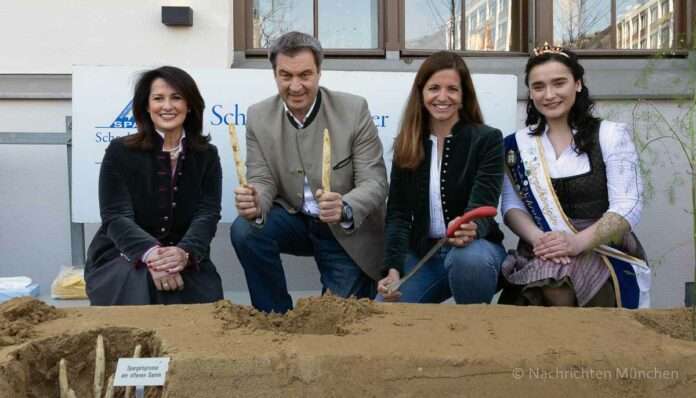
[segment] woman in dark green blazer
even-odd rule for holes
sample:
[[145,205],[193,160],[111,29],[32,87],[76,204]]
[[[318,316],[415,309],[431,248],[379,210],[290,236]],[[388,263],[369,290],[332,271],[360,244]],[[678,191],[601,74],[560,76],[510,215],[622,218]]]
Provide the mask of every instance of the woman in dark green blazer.
[[102,224],[89,247],[85,270],[87,292],[92,305],[170,304],[212,302],[223,298],[221,280],[209,256],[209,248],[220,218],[222,174],[217,149],[208,142],[210,138],[201,134],[204,102],[194,81],[185,71],[174,67],[165,66],[143,73],[136,85],[132,106],[138,129],[136,134],[113,140],[107,149],[101,165],[99,184],[99,199]]
[[503,149],[501,132],[484,124],[469,71],[461,57],[452,52],[442,51],[429,56],[421,66],[415,78],[395,143],[386,220],[385,264],[390,271],[378,284],[378,291],[384,301],[439,303],[451,297],[458,303],[476,303],[489,302],[495,293],[501,264],[506,254],[501,244],[502,236],[495,219],[486,218],[463,224],[440,250],[410,279],[401,286],[400,291],[390,292],[389,286],[414,267],[418,261],[437,241],[445,236],[449,224],[458,216],[471,209],[482,206],[497,206],[503,181]]

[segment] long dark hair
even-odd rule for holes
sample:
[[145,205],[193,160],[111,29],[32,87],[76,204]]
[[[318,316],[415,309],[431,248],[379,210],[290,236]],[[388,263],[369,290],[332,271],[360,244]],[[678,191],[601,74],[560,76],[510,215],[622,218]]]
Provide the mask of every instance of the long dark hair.
[[190,149],[202,151],[207,148],[210,136],[202,136],[203,114],[205,104],[196,84],[192,77],[182,69],[171,66],[163,66],[158,68],[144,72],[136,82],[132,104],[134,117],[137,125],[138,132],[125,138],[124,143],[130,148],[148,151],[155,149],[155,138],[157,134],[153,123],[148,112],[148,106],[152,83],[158,78],[162,79],[175,89],[186,101],[189,110],[183,125],[186,135],[185,146]]
[[400,124],[399,131],[394,143],[394,161],[398,167],[414,170],[424,160],[424,151],[422,145],[422,139],[428,132],[430,121],[430,115],[423,102],[423,90],[427,82],[433,74],[442,70],[453,69],[458,72],[461,81],[462,105],[459,111],[459,121],[471,124],[483,124],[483,119],[469,70],[462,58],[453,52],[445,51],[439,51],[429,56],[420,67],[416,75],[408,98],[406,107]]
[[[589,91],[584,80],[584,69],[579,62],[576,54],[568,49],[558,49],[563,53],[553,52],[545,52],[531,57],[526,64],[525,73],[525,84],[529,89],[529,74],[533,68],[547,62],[556,61],[566,66],[571,72],[575,81],[581,81],[581,91],[577,94],[568,116],[568,123],[570,128],[576,130],[574,137],[575,150],[578,154],[589,152],[593,145],[592,136],[602,120],[593,116],[594,102],[590,97]],[[545,130],[547,123],[546,118],[536,109],[530,97],[527,102],[527,115],[525,125],[532,126],[531,135],[541,135]]]

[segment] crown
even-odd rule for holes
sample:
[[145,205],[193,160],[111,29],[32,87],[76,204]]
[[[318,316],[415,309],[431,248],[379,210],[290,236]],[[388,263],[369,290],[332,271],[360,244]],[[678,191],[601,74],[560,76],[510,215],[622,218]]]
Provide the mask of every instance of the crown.
[[568,54],[565,53],[561,47],[554,47],[549,45],[546,41],[543,46],[534,48],[533,51],[535,57],[538,56],[549,53],[552,54],[557,54],[567,57],[565,58],[570,58]]

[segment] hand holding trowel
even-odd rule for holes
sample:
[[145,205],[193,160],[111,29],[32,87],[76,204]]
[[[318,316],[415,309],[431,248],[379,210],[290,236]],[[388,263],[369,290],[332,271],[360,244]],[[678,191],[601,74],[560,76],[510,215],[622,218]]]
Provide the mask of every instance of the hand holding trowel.
[[387,288],[387,294],[391,294],[399,289],[401,285],[413,276],[449,239],[455,237],[455,232],[459,229],[462,224],[465,224],[480,218],[493,217],[497,214],[496,208],[491,206],[482,206],[468,211],[461,216],[456,218],[448,227],[446,236],[440,239],[421,259],[408,274],[391,284]]

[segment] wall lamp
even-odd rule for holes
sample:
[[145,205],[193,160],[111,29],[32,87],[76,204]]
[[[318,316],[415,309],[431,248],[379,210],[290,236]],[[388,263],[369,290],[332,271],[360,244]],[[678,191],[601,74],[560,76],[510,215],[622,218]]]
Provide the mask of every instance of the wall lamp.
[[189,27],[193,25],[193,11],[191,7],[185,6],[162,6],[161,16],[163,24],[169,26],[187,26]]

